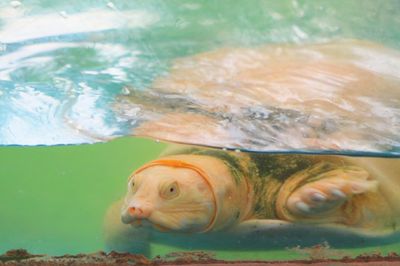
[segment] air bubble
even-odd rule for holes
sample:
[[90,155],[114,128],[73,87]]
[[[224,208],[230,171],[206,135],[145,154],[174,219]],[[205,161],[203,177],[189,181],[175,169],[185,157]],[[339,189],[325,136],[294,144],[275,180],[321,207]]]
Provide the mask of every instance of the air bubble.
[[130,94],[130,90],[126,87],[123,87],[122,90],[122,94],[125,95],[129,95]]
[[65,11],[61,11],[60,13],[59,11],[59,15],[63,17],[64,18],[68,18],[68,16],[66,12]]
[[17,8],[21,6],[23,4],[19,1],[11,1],[10,4],[13,8]]
[[107,3],[107,7],[109,7],[111,9],[116,10],[116,8],[114,4],[115,3],[109,2]]

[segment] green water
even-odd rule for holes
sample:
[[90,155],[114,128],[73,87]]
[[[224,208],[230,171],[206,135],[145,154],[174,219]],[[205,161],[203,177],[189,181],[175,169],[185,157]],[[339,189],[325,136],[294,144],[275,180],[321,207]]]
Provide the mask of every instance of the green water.
[[[155,158],[167,145],[150,140],[128,137],[101,144],[69,146],[37,147],[0,147],[0,218],[1,222],[0,231],[0,253],[13,248],[24,248],[34,253],[43,253],[57,255],[68,253],[95,252],[103,249],[102,228],[104,214],[109,205],[118,199],[125,193],[127,176],[135,169],[147,161]],[[280,259],[301,258],[305,256],[295,252],[282,249],[283,250],[247,251],[217,251],[217,257],[225,259]],[[357,248],[345,250],[346,254],[356,255],[365,252],[380,251],[384,253],[391,251],[400,251],[400,244],[391,244],[385,246]],[[153,245],[153,256],[178,250],[173,247]]]
[[126,187],[125,183],[130,172],[145,162],[155,157],[162,149],[164,145],[153,141],[130,138],[115,141],[105,144],[70,146],[44,147],[0,147],[0,203],[0,217],[1,222],[0,231],[0,252],[13,248],[25,248],[36,253],[45,253],[56,254],[86,252],[91,252],[103,249],[102,238],[102,226],[104,213],[109,205],[123,195]]

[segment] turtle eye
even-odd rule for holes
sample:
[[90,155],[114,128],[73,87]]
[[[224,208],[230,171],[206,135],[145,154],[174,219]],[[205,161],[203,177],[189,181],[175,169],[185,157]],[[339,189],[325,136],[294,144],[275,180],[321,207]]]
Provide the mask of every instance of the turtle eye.
[[173,182],[173,183],[167,185],[162,188],[160,192],[160,196],[165,199],[172,199],[179,195],[179,187],[177,182]]
[[131,178],[129,182],[128,183],[128,190],[133,192],[134,191],[136,187],[135,188],[135,183],[134,178]]

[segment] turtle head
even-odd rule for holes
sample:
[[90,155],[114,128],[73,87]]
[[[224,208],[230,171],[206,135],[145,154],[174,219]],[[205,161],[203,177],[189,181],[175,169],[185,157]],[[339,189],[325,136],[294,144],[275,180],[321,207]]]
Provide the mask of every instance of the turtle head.
[[151,162],[138,169],[130,178],[128,184],[128,190],[122,210],[122,222],[135,225],[143,222],[163,231],[192,232],[218,231],[232,226],[242,221],[248,217],[251,211],[253,193],[245,178],[235,178],[226,162],[218,158],[206,155],[181,154],[169,156]]
[[129,178],[127,195],[126,195],[122,209],[121,218],[123,223],[130,224],[134,226],[149,225],[161,231],[190,232],[199,232],[203,231],[211,224],[215,214],[215,201],[211,186],[199,173],[192,169],[185,167],[179,167],[175,161],[167,161],[153,161],[139,169]]

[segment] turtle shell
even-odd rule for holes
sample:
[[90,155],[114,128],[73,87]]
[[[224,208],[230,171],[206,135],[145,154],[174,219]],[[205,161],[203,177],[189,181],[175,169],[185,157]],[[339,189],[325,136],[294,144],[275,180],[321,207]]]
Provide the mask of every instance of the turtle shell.
[[139,136],[143,136],[175,142],[253,151],[272,152],[294,151],[298,152],[359,153],[390,156],[400,156],[400,150],[400,53],[378,44],[354,40],[343,40],[334,42],[306,45],[273,45],[254,48],[225,48],[175,60],[167,74],[156,79],[149,90],[137,90],[131,87],[129,92],[118,99],[115,108],[119,115],[133,124],[131,134]]

